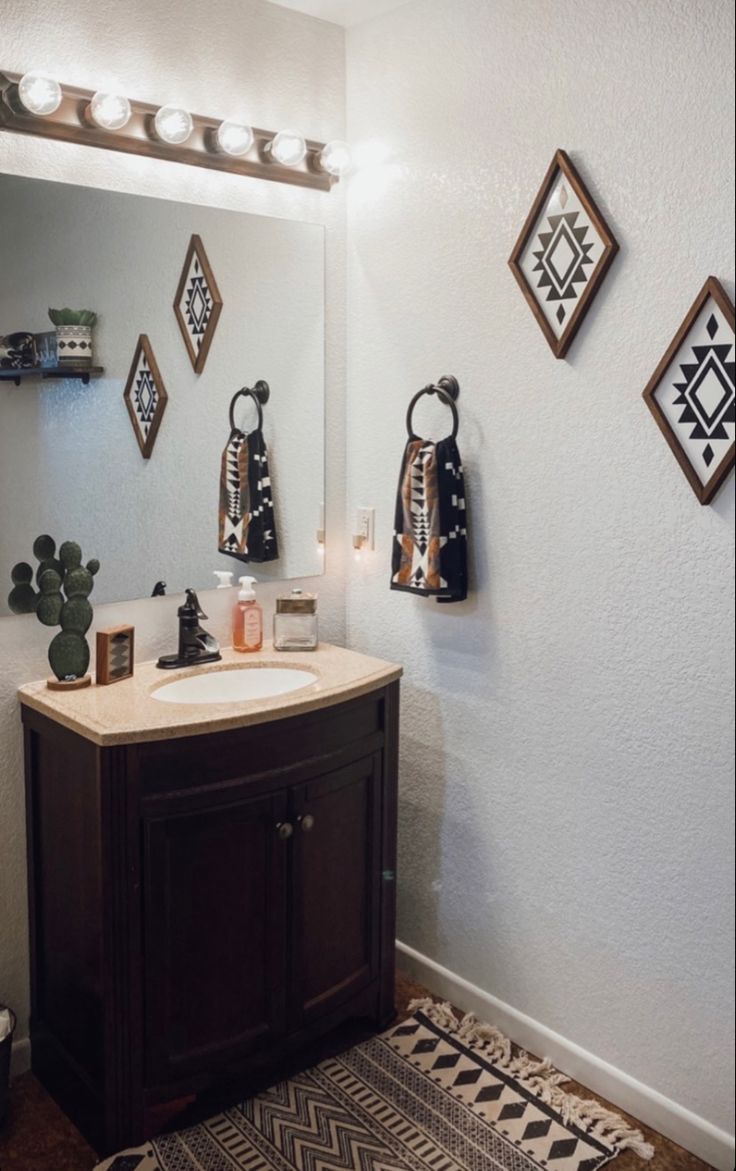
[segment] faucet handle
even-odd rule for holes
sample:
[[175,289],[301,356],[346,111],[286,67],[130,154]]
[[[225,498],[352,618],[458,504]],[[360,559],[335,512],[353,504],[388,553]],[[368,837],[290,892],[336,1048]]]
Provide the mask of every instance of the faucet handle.
[[195,590],[188,587],[185,591],[185,596],[186,600],[182,610],[192,612],[199,618],[207,619],[207,616],[202,609]]

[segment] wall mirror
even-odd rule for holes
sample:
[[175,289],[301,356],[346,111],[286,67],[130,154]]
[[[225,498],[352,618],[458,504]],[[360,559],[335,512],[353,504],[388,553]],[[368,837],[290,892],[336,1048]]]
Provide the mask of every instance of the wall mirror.
[[[39,533],[80,543],[85,558],[100,559],[93,597],[95,604],[145,597],[161,579],[171,595],[187,587],[214,588],[216,569],[273,581],[322,573],[319,539],[324,493],[324,230],[321,226],[39,180],[0,175],[0,338],[26,333],[40,336],[33,361],[59,365],[48,308],[90,309],[99,316],[93,331],[93,367],[103,370],[85,379],[38,369],[17,371],[8,364],[30,359],[0,342],[0,614],[7,615],[12,566],[23,560],[38,568],[31,547]],[[234,393],[263,379],[271,390],[262,415],[278,545],[278,559],[247,564],[218,552],[221,458],[230,437],[229,408]],[[192,237],[199,237],[222,306],[199,373],[173,307]],[[147,337],[168,397],[149,457],[144,458],[123,396],[140,335]],[[237,428],[250,433],[257,425],[257,404],[241,396],[235,410]],[[198,292],[190,308],[195,330],[202,309]]]

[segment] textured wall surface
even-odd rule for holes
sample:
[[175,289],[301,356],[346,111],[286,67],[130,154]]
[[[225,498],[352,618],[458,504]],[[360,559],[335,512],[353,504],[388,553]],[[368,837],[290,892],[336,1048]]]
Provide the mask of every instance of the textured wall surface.
[[[353,143],[380,141],[386,151],[351,182],[349,201],[349,370],[348,453],[350,504],[377,506],[378,548],[350,575],[350,645],[404,662],[399,935],[406,943],[714,1123],[731,1130],[732,975],[731,880],[733,660],[732,564],[733,478],[710,508],[701,508],[640,398],[641,391],[707,274],[716,274],[733,297],[733,7],[729,0],[571,0],[564,8],[542,0],[422,0],[348,32],[348,129]],[[472,548],[472,597],[462,606],[444,606],[387,590],[394,493],[408,396],[445,372],[461,379],[460,444],[466,466]],[[555,361],[505,263],[556,147],[568,149],[620,241],[621,250],[566,360]],[[448,420],[430,405],[416,423],[440,435]]]
[[[80,0],[61,18],[49,0],[0,0],[1,65],[11,70],[46,69],[64,81],[93,89],[117,85],[132,96],[153,102],[180,101],[199,113],[249,118],[255,125],[277,128],[294,124],[308,136],[323,140],[344,136],[344,30],[260,0],[219,0],[215,9],[204,9],[193,0],[126,0],[124,16],[89,0]],[[344,641],[341,564],[344,466],[344,347],[345,267],[344,200],[339,188],[328,195],[164,162],[0,134],[0,171],[169,198],[326,225],[326,367],[328,574],[308,582],[320,592],[321,634],[334,641]],[[28,975],[25,846],[20,722],[15,687],[49,673],[45,655],[50,633],[33,618],[1,618],[0,623],[0,999],[13,1005],[20,1017],[19,1040],[27,1031]],[[128,621],[136,624],[136,652],[144,660],[175,648],[177,598],[100,607],[93,628]],[[223,594],[201,595],[215,635],[230,642]],[[269,614],[278,587],[269,584],[259,592]]]

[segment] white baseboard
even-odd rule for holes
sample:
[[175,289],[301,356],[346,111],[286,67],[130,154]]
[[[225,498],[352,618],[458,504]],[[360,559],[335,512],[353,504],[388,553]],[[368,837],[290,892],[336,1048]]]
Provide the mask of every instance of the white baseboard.
[[530,1017],[474,985],[403,943],[397,942],[399,967],[437,995],[447,999],[458,1008],[475,1013],[479,1018],[497,1026],[513,1041],[537,1056],[550,1058],[557,1068],[654,1130],[670,1139],[720,1171],[733,1171],[735,1146],[733,1136],[608,1063]]
[[11,1079],[29,1070],[31,1063],[31,1047],[29,1038],[25,1038],[20,1040],[14,1040],[12,1045],[11,1056],[10,1075]]

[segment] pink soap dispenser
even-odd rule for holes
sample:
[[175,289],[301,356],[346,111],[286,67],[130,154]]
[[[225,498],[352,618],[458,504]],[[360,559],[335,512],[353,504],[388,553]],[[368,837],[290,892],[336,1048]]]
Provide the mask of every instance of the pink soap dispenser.
[[262,649],[263,641],[263,612],[253,589],[256,579],[252,577],[244,576],[239,578],[240,590],[233,611],[232,633],[233,649],[240,652],[256,652]]

